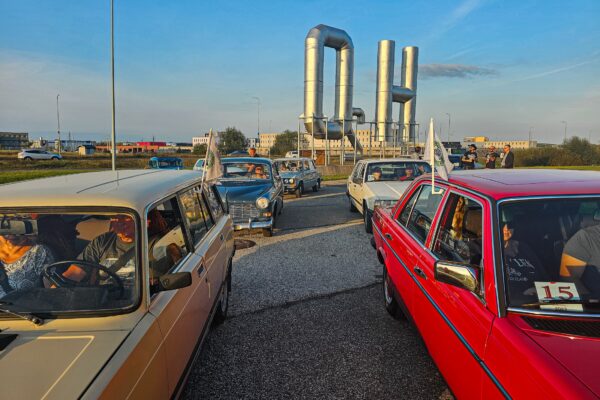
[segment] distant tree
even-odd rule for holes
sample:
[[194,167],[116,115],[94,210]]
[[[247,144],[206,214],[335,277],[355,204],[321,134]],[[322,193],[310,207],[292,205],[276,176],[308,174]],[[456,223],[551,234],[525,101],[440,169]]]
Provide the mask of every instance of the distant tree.
[[193,148],[193,154],[200,155],[205,155],[207,151],[207,145],[205,144],[198,144],[200,145],[195,145]]
[[234,127],[228,127],[225,131],[219,133],[219,140],[218,149],[221,154],[227,154],[237,150],[240,151],[245,149],[246,143],[246,139],[242,132]]
[[[298,135],[297,131],[286,130],[280,134],[276,136],[274,144],[271,148],[271,154],[274,155],[281,156],[285,155],[288,151],[297,150],[298,140]],[[303,144],[306,142],[302,136]]]

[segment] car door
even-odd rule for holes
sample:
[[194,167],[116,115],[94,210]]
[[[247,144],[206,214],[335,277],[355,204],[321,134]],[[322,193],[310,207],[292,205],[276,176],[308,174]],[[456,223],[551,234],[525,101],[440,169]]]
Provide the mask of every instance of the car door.
[[152,293],[150,311],[157,319],[164,339],[169,390],[173,395],[178,389],[182,378],[204,330],[207,326],[210,292],[206,263],[202,255],[190,250],[194,247],[185,222],[189,211],[186,204],[186,213],[182,215],[180,203],[175,195],[151,207],[147,215],[148,236],[146,252],[150,271],[149,284],[151,289],[157,279],[166,273],[181,272],[190,272],[192,277],[191,285],[181,289]]
[[366,164],[360,161],[353,173],[351,181],[349,183],[349,194],[350,198],[358,209],[362,212],[362,203],[363,181],[363,177]]
[[462,264],[469,264],[480,271],[480,277],[484,277],[484,268],[493,268],[493,260],[488,260],[489,254],[484,254],[485,246],[491,246],[490,237],[483,232],[491,232],[490,220],[484,216],[490,215],[489,204],[487,200],[452,189],[439,215],[436,232],[431,235],[431,251],[422,252],[416,266],[423,272],[416,276],[427,298],[417,304],[416,313],[419,317],[418,325],[433,358],[458,398],[477,397],[481,395],[482,379],[489,379],[481,365],[485,352],[485,347],[495,316],[486,306],[484,289],[483,285],[474,292],[435,280],[434,265],[437,260],[456,262]]

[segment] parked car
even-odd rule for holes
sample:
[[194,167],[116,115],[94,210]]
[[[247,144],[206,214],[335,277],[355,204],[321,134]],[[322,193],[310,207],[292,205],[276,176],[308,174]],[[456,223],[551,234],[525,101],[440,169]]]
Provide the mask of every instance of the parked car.
[[193,167],[193,170],[198,171],[203,171],[204,169],[204,163],[205,159],[203,158],[201,158],[197,160]]
[[363,214],[364,225],[367,233],[372,233],[372,217],[374,208],[379,206],[388,207],[396,203],[406,189],[416,177],[431,171],[430,165],[425,161],[408,158],[404,158],[363,160],[358,162],[347,180],[347,195],[349,200],[351,212],[359,212]]
[[59,160],[63,158],[61,154],[49,152],[41,149],[23,149],[17,154],[18,159],[27,160]]
[[597,172],[584,171],[532,170],[480,170],[452,172],[448,181],[436,181],[435,193],[428,178],[418,178],[393,209],[378,208],[373,217],[375,243],[379,260],[383,263],[384,305],[393,316],[410,316],[422,336],[431,355],[456,398],[514,398],[597,399],[600,395],[600,329],[600,245],[600,180]]
[[223,168],[223,176],[219,180],[218,189],[226,204],[227,211],[232,217],[235,230],[250,229],[261,229],[264,236],[272,236],[278,215],[283,211],[283,193],[284,187],[281,178],[276,174],[271,159],[256,157],[246,157],[244,158],[226,158],[221,160]]
[[148,163],[148,168],[153,169],[160,169],[179,170],[183,170],[183,159],[176,157],[151,157]]
[[291,150],[293,151],[288,151],[285,155],[286,158],[297,158],[298,156],[298,151],[296,150]]
[[317,169],[313,160],[309,158],[280,158],[273,161],[276,170],[283,181],[285,193],[295,193],[296,197],[301,197],[306,188],[311,188],[313,192],[317,192],[321,186],[321,174]]
[[7,251],[6,242],[18,243],[20,251],[26,246],[26,253],[16,261],[3,260],[0,300],[2,398],[95,399],[113,399],[136,398],[169,399],[177,396],[212,321],[221,323],[227,314],[231,277],[231,263],[234,251],[232,221],[223,209],[214,185],[199,186],[197,173],[190,171],[137,171],[120,170],[118,176],[113,172],[95,172],[2,185],[0,200],[0,247]]

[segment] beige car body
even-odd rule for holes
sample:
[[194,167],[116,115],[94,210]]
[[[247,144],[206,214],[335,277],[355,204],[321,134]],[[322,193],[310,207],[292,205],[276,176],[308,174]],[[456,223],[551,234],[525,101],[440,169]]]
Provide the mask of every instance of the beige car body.
[[[191,272],[192,285],[179,289],[160,292],[150,296],[146,230],[142,229],[138,236],[141,252],[142,279],[141,300],[133,311],[119,315],[48,319],[40,326],[25,320],[0,315],[0,335],[17,334],[17,338],[0,352],[0,398],[85,399],[121,399],[128,398],[161,399],[176,397],[180,391],[217,308],[228,291],[228,275],[234,251],[232,222],[228,214],[223,214],[201,240],[170,272]],[[146,213],[154,205],[200,183],[197,172],[160,170],[99,172],[36,180],[0,186],[0,209],[19,207],[98,207],[109,206],[129,209],[141,218],[141,226],[146,226]]]

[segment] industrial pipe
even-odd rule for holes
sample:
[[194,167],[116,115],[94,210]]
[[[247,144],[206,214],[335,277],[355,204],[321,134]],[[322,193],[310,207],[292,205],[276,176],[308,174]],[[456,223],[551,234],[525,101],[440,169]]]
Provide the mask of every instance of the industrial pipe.
[[405,47],[403,51],[401,75],[401,86],[393,86],[395,57],[395,42],[391,40],[380,40],[378,46],[378,53],[375,118],[377,125],[376,133],[378,141],[389,141],[392,134],[392,106],[394,102],[400,103],[400,110],[399,127],[405,127],[402,141],[407,142],[413,140],[415,136],[416,97],[418,55],[418,47]]

